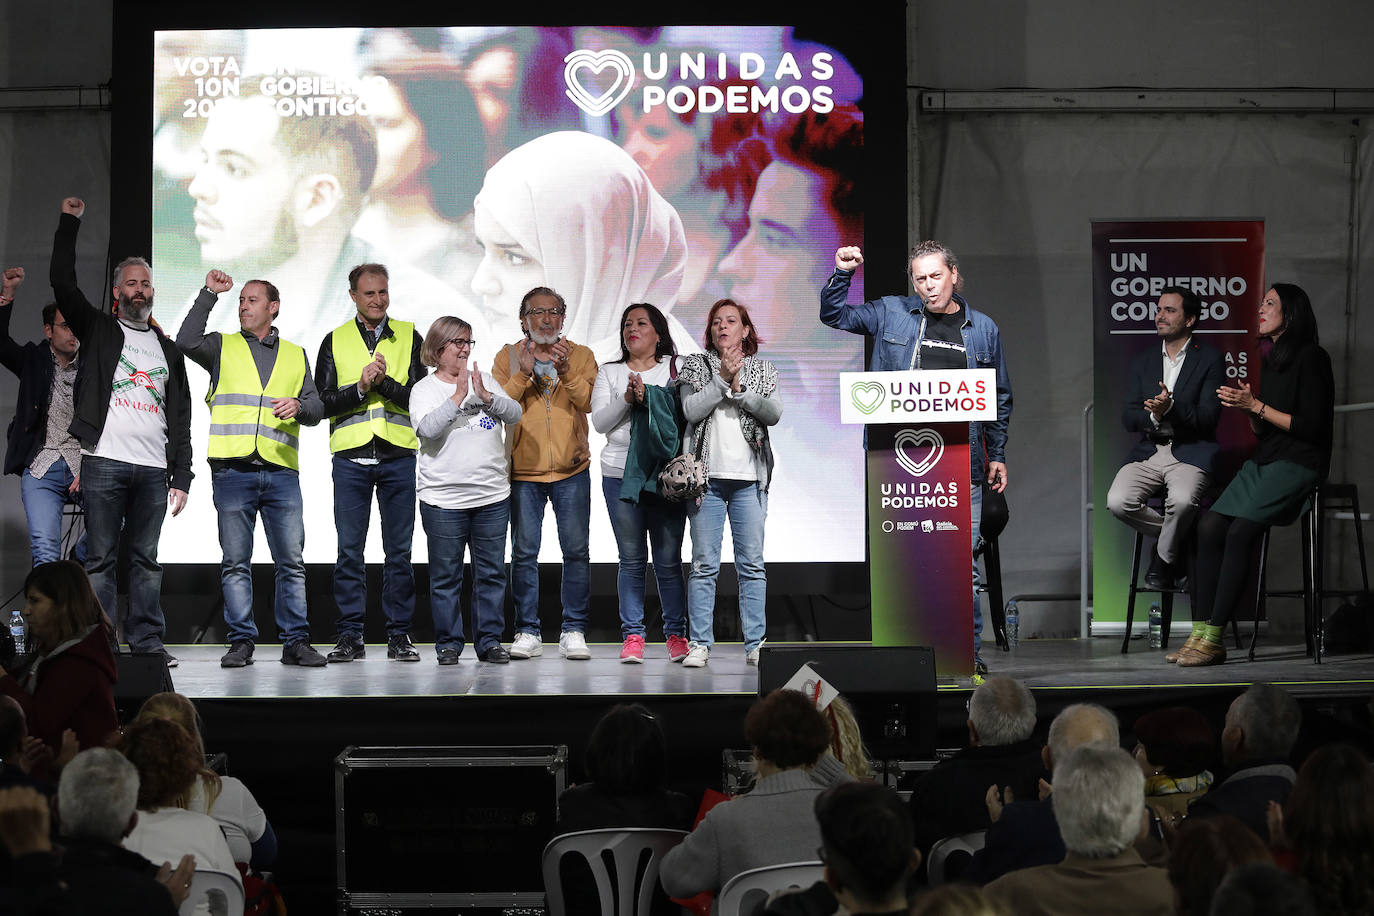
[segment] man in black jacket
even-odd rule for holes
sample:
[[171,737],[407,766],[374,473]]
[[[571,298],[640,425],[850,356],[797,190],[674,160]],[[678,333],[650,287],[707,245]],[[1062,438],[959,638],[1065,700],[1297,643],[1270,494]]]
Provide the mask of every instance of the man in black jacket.
[[58,306],[81,345],[84,354],[75,384],[74,415],[69,431],[82,443],[82,481],[86,499],[88,550],[86,566],[98,599],[108,611],[116,608],[116,563],[121,532],[130,547],[129,611],[124,634],[133,651],[162,653],[171,667],[177,663],[162,644],[165,627],[160,601],[162,570],[156,559],[161,528],[169,504],[174,516],[184,508],[191,479],[190,402],[184,359],[171,340],[150,320],[154,293],[149,265],[140,258],[126,258],[113,271],[113,290],[118,317],[93,306],[76,285],[75,246],[85,203],[71,196],[64,200],[50,265],[50,280]]
[[[1215,433],[1222,408],[1216,391],[1226,380],[1221,352],[1197,340],[1194,329],[1201,315],[1201,300],[1192,290],[1171,286],[1161,292],[1156,307],[1156,329],[1162,341],[1159,350],[1150,347],[1133,361],[1130,375],[1131,387],[1121,417],[1126,429],[1140,436],[1109,489],[1106,504],[1113,515],[1139,532],[1158,538],[1144,582],[1151,589],[1170,589],[1183,586],[1181,544],[1191,530],[1202,493],[1210,481],[1219,447]],[[1149,498],[1163,495],[1163,513],[1147,505]]]
[[[63,509],[77,497],[80,470],[81,446],[68,429],[73,413],[73,391],[78,369],[79,343],[54,303],[42,308],[45,341],[20,345],[8,334],[16,292],[26,276],[23,268],[11,267],[0,276],[0,362],[20,379],[15,413],[8,430],[4,472],[21,477],[21,494],[26,513],[33,565],[62,559],[61,530]],[[84,563],[85,535],[73,547],[73,557]]]

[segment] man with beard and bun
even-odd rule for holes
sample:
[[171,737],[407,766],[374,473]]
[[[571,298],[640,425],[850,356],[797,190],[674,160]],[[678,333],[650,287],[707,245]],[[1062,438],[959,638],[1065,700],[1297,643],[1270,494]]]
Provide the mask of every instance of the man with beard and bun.
[[[1106,497],[1110,513],[1137,531],[1158,538],[1145,579],[1147,587],[1160,590],[1183,587],[1180,548],[1191,529],[1219,450],[1215,432],[1222,408],[1216,391],[1225,381],[1223,358],[1217,350],[1197,340],[1194,331],[1201,314],[1201,300],[1194,291],[1169,285],[1158,297],[1155,322],[1162,343],[1160,352],[1150,347],[1131,363],[1130,388],[1122,415],[1123,426],[1140,437],[1115,477]],[[1163,495],[1163,513],[1147,505],[1150,496]],[[1199,637],[1205,620],[1196,627]]]
[[75,245],[85,204],[73,196],[63,201],[50,264],[50,280],[59,309],[81,345],[84,364],[75,384],[71,432],[82,443],[82,489],[86,495],[87,553],[86,568],[100,603],[110,613],[116,606],[116,564],[121,531],[129,546],[129,613],[123,633],[132,651],[162,653],[170,668],[177,663],[163,645],[165,626],[160,600],[162,569],[157,560],[159,536],[168,505],[174,517],[184,509],[192,476],[189,391],[183,356],[151,319],[154,291],[149,265],[141,258],[126,258],[115,267],[112,278],[118,318],[93,306],[77,286]]

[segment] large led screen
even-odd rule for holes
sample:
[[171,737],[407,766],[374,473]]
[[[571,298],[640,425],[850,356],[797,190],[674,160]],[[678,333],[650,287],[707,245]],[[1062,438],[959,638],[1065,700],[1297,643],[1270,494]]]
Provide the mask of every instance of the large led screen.
[[[779,26],[636,29],[510,27],[269,29],[156,31],[153,82],[153,260],[160,321],[175,333],[211,268],[228,271],[236,283],[211,314],[209,330],[235,333],[239,289],[248,279],[268,279],[281,290],[280,333],[305,348],[313,364],[328,332],[354,317],[346,275],[355,264],[380,261],[390,270],[391,317],[414,322],[421,334],[440,315],[458,315],[474,327],[473,362],[486,370],[505,344],[519,340],[518,301],[533,286],[550,285],[568,300],[565,334],[604,361],[619,357],[618,323],[627,304],[650,301],[668,314],[679,353],[700,351],[710,304],[727,295],[750,309],[765,356],[779,366],[783,415],[771,435],[776,464],[768,505],[766,556],[769,561],[863,561],[863,465],[860,433],[838,423],[837,373],[861,368],[863,339],[819,325],[817,298],[838,246],[864,242],[862,75],[842,54]],[[308,562],[332,563],[335,552],[327,422],[302,434],[301,474],[306,508]],[[209,562],[219,557],[205,449],[209,412],[198,399],[193,424],[198,480],[185,514],[170,530],[205,534],[163,539],[163,560]],[[598,485],[601,438],[592,433],[592,560],[613,563],[617,554]],[[558,542],[549,517],[541,558],[558,561]],[[209,377],[191,365],[191,388],[203,395]],[[369,556],[381,557],[374,509]],[[424,561],[424,538],[416,536],[415,560]],[[256,559],[269,558],[260,531]]]

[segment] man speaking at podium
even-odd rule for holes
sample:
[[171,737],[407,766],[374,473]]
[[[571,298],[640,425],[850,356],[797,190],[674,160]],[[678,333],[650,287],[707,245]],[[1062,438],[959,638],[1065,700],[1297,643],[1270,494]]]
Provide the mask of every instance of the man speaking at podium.
[[[962,279],[954,253],[938,241],[924,241],[911,251],[909,271],[917,296],[887,296],[858,305],[845,304],[852,277],[864,260],[859,247],[840,247],[835,254],[836,269],[821,292],[820,320],[830,327],[875,338],[869,371],[892,371],[934,369],[996,369],[997,420],[970,423],[971,494],[970,509],[974,556],[979,547],[983,481],[998,494],[1005,491],[1008,480],[1005,453],[1012,394],[998,327],[988,316],[972,308],[960,294]],[[982,618],[977,589],[980,579],[976,558],[973,565],[973,614],[975,673],[982,676],[989,670],[980,655]]]

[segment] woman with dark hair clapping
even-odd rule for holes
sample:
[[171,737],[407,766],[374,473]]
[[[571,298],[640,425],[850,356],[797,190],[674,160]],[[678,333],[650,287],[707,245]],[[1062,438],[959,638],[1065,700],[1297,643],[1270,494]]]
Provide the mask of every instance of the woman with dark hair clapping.
[[1245,581],[1254,546],[1268,526],[1290,524],[1306,510],[1313,488],[1326,478],[1331,456],[1334,397],[1334,382],[1329,354],[1318,343],[1317,323],[1308,296],[1299,286],[1278,282],[1266,291],[1259,309],[1259,334],[1274,345],[1263,361],[1259,392],[1252,392],[1248,383],[1217,389],[1222,406],[1245,411],[1259,442],[1253,454],[1198,525],[1194,630],[1179,652],[1165,657],[1185,667],[1223,664],[1226,656],[1221,633],[1245,590]]

